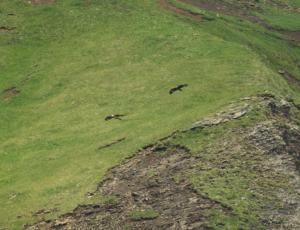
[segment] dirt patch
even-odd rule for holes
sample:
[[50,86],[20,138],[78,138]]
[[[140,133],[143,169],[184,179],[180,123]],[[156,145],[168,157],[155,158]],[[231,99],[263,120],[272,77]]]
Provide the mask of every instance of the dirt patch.
[[34,5],[39,5],[52,4],[56,1],[54,0],[31,0],[27,1],[29,4]]
[[[256,0],[241,0],[237,1],[233,0],[234,1],[222,0],[216,0],[212,1],[206,0],[179,0],[179,1],[193,5],[200,8],[221,13],[226,15],[242,17],[255,22],[263,22],[263,20],[253,14],[253,12],[263,12],[263,10],[260,5],[260,3]],[[300,9],[295,9],[281,1],[274,1],[270,0],[266,2],[274,7],[275,7],[291,11],[295,11]]]
[[300,42],[300,31],[294,31],[290,32],[284,32],[284,33],[287,37],[289,40],[297,42]]
[[253,2],[249,1],[245,1],[239,4],[230,4],[226,2],[222,1],[209,1],[189,0],[179,0],[179,1],[204,9],[221,13],[226,15],[235,16],[246,17],[250,17],[250,11],[253,10],[259,10],[259,8]]
[[2,96],[3,94],[4,99],[9,99],[18,95],[21,91],[15,87],[11,87],[11,88],[6,89],[2,91]]
[[[242,0],[237,2],[235,1],[231,3],[224,1],[218,0],[214,1],[198,0],[178,0],[181,2],[189,4],[199,8],[205,9],[211,11],[217,12],[226,15],[238,17],[252,22],[258,24],[271,31],[281,33],[284,39],[294,42],[300,42],[300,31],[294,31],[292,32],[279,29],[272,26],[264,20],[252,13],[255,12],[264,12],[258,5],[256,1],[246,1]],[[290,7],[286,5],[281,2],[273,1],[268,2],[276,7],[283,8],[293,11]]]
[[2,33],[6,32],[10,32],[16,29],[14,28],[16,27],[14,27],[0,26],[0,34],[2,31]]
[[191,18],[197,21],[201,21],[203,19],[202,15],[191,12],[190,11],[178,8],[167,1],[169,0],[159,0],[160,5],[164,7],[164,8],[173,12],[179,15],[186,16]]

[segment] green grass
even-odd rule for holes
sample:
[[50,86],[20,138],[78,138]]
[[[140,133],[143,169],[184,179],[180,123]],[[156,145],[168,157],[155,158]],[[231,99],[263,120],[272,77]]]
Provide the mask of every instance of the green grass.
[[288,1],[290,5],[294,7],[298,7],[299,9],[300,5],[300,1],[298,0],[290,0]]
[[[280,57],[280,64],[290,67],[295,72],[299,71],[293,63],[299,60],[299,49],[290,46],[276,38],[266,37],[258,31],[238,31],[242,26],[221,20],[199,23],[177,16],[159,7],[156,1],[122,0],[118,1],[104,0],[93,1],[89,6],[78,0],[57,1],[55,5],[43,6],[32,6],[23,1],[3,0],[0,4],[0,18],[1,24],[12,27],[17,27],[15,31],[0,34],[0,91],[15,85],[22,92],[9,100],[0,99],[0,227],[18,229],[25,223],[37,221],[31,214],[40,209],[56,208],[60,211],[54,215],[68,211],[86,200],[84,194],[94,189],[107,170],[144,145],[151,143],[177,129],[188,126],[194,121],[218,110],[235,99],[266,90],[282,94],[297,95],[266,61],[269,56]],[[103,118],[110,113],[124,113],[129,115],[122,121],[104,122]],[[188,83],[189,87],[180,93],[169,96],[168,89],[180,83]],[[98,147],[112,142],[126,136],[126,140],[107,149],[97,150]],[[252,46],[247,43],[252,37],[255,41]],[[16,16],[6,16],[13,11]]]
[[158,217],[159,215],[160,214],[156,211],[152,209],[147,209],[145,210],[136,210],[131,212],[130,217],[132,220],[136,221],[145,220],[154,219]]

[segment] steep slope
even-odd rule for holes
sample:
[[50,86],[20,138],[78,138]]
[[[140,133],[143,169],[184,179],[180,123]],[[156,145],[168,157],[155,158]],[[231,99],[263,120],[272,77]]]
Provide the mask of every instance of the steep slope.
[[[184,127],[221,109],[233,100],[265,91],[295,98],[296,104],[299,97],[297,85],[291,85],[280,75],[291,76],[296,81],[299,74],[300,51],[298,45],[285,40],[280,36],[248,22],[240,22],[233,18],[200,11],[188,5],[178,7],[178,2],[173,1],[173,12],[161,6],[158,1],[151,0],[89,1],[68,0],[64,1],[24,1],[11,1],[5,0],[0,3],[1,12],[0,61],[1,72],[0,87],[2,93],[0,103],[0,203],[0,227],[6,229],[19,229],[24,224],[55,217],[72,209],[81,203],[91,201],[84,195],[93,190],[108,169],[130,156],[140,148]],[[184,91],[169,95],[169,89],[183,83],[190,85]],[[120,113],[127,115],[123,120],[104,121],[106,115]],[[212,201],[207,204],[219,207],[219,202]],[[189,196],[194,197],[196,192],[185,191]],[[151,216],[156,216],[158,211],[150,211]],[[134,216],[144,216],[137,211]],[[101,197],[97,201],[108,199]]]
[[[188,129],[175,133],[166,139],[142,150],[118,166],[111,169],[106,175],[96,191],[89,194],[90,204],[78,206],[72,213],[68,213],[53,221],[43,221],[25,229],[299,229],[300,192],[299,194],[300,168],[300,105],[295,105],[291,102],[276,98],[269,94],[246,98],[233,104],[224,111],[204,120],[195,123]],[[106,202],[101,202],[103,196],[107,197]]]

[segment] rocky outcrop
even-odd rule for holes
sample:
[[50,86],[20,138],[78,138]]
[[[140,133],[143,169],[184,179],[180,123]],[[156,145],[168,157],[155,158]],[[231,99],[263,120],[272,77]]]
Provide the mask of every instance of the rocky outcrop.
[[191,129],[193,130],[199,128],[205,128],[224,123],[228,122],[232,120],[240,118],[247,114],[247,113],[251,111],[251,110],[250,106],[246,104],[246,105],[234,107],[231,107],[226,111],[221,112],[210,118],[205,119],[197,122],[192,125]]

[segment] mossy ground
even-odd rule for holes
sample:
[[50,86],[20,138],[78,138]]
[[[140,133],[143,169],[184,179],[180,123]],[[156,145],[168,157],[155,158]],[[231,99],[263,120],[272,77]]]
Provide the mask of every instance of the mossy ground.
[[137,221],[142,220],[153,219],[159,216],[159,213],[156,211],[152,209],[148,209],[144,210],[136,210],[131,213],[130,218],[133,220]]

